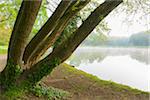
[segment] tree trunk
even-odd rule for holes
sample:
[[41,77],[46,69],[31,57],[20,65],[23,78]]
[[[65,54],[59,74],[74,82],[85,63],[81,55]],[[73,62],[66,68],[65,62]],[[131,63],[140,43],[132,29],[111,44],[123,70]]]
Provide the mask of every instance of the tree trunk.
[[24,51],[29,35],[31,31],[37,15],[41,4],[42,0],[40,0],[28,1],[24,0],[21,5],[16,21],[13,29],[9,45],[8,54],[7,65],[3,71],[4,72],[0,73],[0,83],[9,86],[7,85],[11,85],[20,72],[23,66],[22,62],[22,58]]

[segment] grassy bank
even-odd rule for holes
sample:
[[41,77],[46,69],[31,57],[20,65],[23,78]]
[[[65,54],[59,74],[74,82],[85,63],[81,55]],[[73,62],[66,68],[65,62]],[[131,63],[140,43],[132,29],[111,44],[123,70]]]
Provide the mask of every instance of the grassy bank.
[[149,100],[149,94],[148,92],[144,92],[140,90],[131,88],[131,87],[119,84],[109,81],[105,81],[98,78],[97,77],[79,70],[78,70],[71,66],[66,64],[61,64],[61,65],[54,69],[54,71],[48,76],[44,78],[43,79],[40,84],[30,91],[30,92],[23,95],[18,99],[25,100]]
[[131,88],[131,87],[115,83],[110,81],[106,81],[102,80],[97,77],[90,74],[84,72],[80,70],[78,70],[71,66],[66,64],[62,64],[54,70],[50,77],[45,78],[44,77],[43,82],[49,86],[54,86],[52,87],[60,88],[66,91],[69,91],[72,95],[71,99],[67,99],[70,100],[149,100],[149,93],[141,91],[141,90]]

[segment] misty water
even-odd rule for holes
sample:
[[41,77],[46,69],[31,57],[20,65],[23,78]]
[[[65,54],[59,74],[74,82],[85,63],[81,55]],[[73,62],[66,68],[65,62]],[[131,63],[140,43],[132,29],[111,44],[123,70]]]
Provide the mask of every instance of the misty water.
[[148,53],[148,48],[114,48],[108,47],[110,48],[91,47],[79,47],[66,62],[74,66],[78,69],[82,70],[86,72],[94,75],[100,78],[100,79],[113,81],[119,83],[130,86],[134,88],[146,91],[150,91],[149,87],[148,89],[150,77],[149,79],[150,65],[148,59],[149,51]]

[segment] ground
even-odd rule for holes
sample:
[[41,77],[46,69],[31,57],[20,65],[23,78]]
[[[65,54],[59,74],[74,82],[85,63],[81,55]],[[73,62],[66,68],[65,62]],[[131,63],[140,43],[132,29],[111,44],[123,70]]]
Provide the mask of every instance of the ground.
[[[130,88],[130,87],[114,83],[114,82],[107,81],[101,80],[95,76],[88,74],[82,71],[76,69],[72,66],[65,64],[61,64],[60,66],[56,67],[52,73],[48,76],[43,78],[41,83],[40,84],[46,88],[44,89],[42,87],[42,91],[48,88],[48,87],[52,87],[50,86],[60,89],[62,89],[52,94],[57,95],[55,98],[49,100],[150,100],[149,99],[149,94],[145,92],[143,92],[139,90]],[[26,94],[21,97],[21,100],[47,100],[47,97],[40,96],[39,98],[36,94],[37,93],[33,93],[34,91],[31,94],[31,92]],[[57,96],[64,96],[63,98],[57,99]],[[63,95],[66,93],[64,92],[65,90],[67,95]],[[42,94],[46,95],[45,94],[45,91],[44,93],[42,92]],[[5,57],[5,56],[1,57],[1,59]],[[58,92],[59,91],[61,92]]]

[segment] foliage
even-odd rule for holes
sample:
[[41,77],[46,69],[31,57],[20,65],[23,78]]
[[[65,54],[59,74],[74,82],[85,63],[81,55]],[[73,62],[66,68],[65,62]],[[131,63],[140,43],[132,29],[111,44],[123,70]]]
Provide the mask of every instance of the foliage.
[[[12,28],[14,24],[15,20],[17,16],[17,14],[19,10],[22,0],[9,0],[1,2],[0,3],[0,23],[1,21],[0,26],[5,26],[5,27],[7,26]],[[47,15],[46,8],[42,7],[41,7],[37,17],[37,19],[34,26],[34,30],[36,28],[38,28],[38,30],[41,26],[46,20],[47,19]],[[46,0],[43,0],[42,4],[43,5],[41,6],[46,5]],[[34,32],[36,30],[32,31]]]
[[7,48],[9,47],[5,46],[0,46],[0,54],[6,54],[7,52]]
[[[15,20],[17,16],[17,14],[19,10],[22,0],[2,0],[4,1],[0,2],[0,45],[8,45],[9,40],[11,31],[13,27]],[[42,5],[42,7],[40,9],[34,25],[31,33],[32,33],[30,37],[30,39],[34,36],[46,21],[48,18],[47,11],[45,7],[43,6],[46,5],[46,0],[43,0]]]
[[75,16],[68,24],[66,28],[64,30],[59,38],[58,38],[54,44],[54,48],[61,44],[62,42],[63,41],[67,40],[68,37],[72,35],[74,31],[78,28],[77,24],[79,19],[79,16]]
[[150,16],[150,11],[149,7],[150,3],[150,0],[122,0],[125,1],[110,14],[111,17],[115,16],[119,16],[122,12],[123,16],[127,16],[123,18],[123,23],[129,25],[131,25],[135,23],[135,22],[141,24],[142,24],[146,27],[148,27],[150,23],[150,20],[148,20]]
[[0,27],[0,46],[4,46],[8,45],[10,36],[11,30],[10,28]]
[[8,1],[2,0],[4,1],[0,2],[0,45],[5,46],[3,45],[8,45],[9,40],[11,31],[12,29],[12,27],[14,23],[17,16],[18,11],[21,4],[21,1],[23,0],[6,0]]
[[45,87],[39,84],[35,86],[34,87],[34,88],[30,90],[33,94],[39,97],[44,96],[42,97],[47,97],[48,99],[49,100],[55,99],[56,100],[60,100],[68,95],[69,93],[65,91],[51,87]]
[[21,4],[22,0],[9,0],[1,2],[0,3],[0,23],[1,21],[0,26],[4,26],[8,28],[10,28],[11,26],[11,29],[14,23],[15,18],[16,19],[17,14],[19,10],[19,8]]

